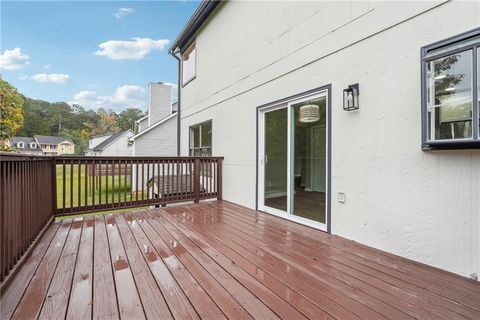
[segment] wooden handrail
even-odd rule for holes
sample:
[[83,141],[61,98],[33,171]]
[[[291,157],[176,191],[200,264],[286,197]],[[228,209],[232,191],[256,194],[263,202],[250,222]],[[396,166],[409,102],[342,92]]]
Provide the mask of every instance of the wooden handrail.
[[54,166],[54,161],[52,157],[28,156],[16,154],[0,153],[0,187],[1,191],[0,218],[1,237],[0,242],[0,279],[3,289],[11,276],[21,263],[42,231],[52,220],[55,210],[54,195],[55,191]]
[[156,205],[165,205],[169,203],[192,201],[197,202],[204,199],[215,198],[221,199],[222,194],[221,167],[223,157],[103,157],[79,157],[61,156],[54,157],[56,164],[57,183],[56,194],[58,200],[55,215],[67,215],[97,211]]
[[30,249],[42,231],[52,221],[54,216],[67,215],[107,210],[119,209],[191,201],[198,202],[203,199],[222,198],[222,157],[90,157],[68,156],[42,156],[0,152],[0,226],[1,230],[0,253],[0,280],[3,288],[5,283]]

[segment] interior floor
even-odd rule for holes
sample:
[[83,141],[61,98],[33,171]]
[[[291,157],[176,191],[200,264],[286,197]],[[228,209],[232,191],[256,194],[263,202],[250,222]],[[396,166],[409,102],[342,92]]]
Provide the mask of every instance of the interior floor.
[[[305,191],[304,188],[298,188],[295,190],[294,201],[294,214],[305,218],[323,223],[325,223],[326,204],[325,203],[325,193],[321,192]],[[265,204],[266,206],[283,210],[287,207],[287,196],[272,197],[265,199]]]

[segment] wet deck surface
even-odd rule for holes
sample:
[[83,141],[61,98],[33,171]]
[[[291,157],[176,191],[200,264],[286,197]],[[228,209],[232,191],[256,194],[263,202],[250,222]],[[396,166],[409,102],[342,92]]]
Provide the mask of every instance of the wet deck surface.
[[1,297],[1,318],[31,319],[35,318],[56,319],[66,318],[77,319],[95,318],[152,319],[307,319],[414,319],[480,319],[480,283],[463,278],[305,227],[265,214],[223,201],[192,205],[56,222],[51,226]]

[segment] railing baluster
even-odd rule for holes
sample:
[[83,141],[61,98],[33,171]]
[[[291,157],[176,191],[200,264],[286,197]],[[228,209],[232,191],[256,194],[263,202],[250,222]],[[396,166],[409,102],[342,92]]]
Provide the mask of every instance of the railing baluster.
[[150,166],[149,160],[147,160],[147,169],[146,184],[145,186],[147,190],[147,203],[149,199],[149,194],[150,192],[148,184],[149,180]]
[[74,180],[73,175],[74,171],[73,166],[73,160],[71,160],[70,163],[70,211],[72,214],[73,210],[73,194],[74,196],[73,183]]
[[95,189],[97,181],[96,174],[97,168],[97,164],[95,160],[93,160],[92,163],[92,211],[95,207]]
[[78,171],[77,169],[78,175],[78,202],[77,207],[80,208],[81,206],[81,160],[79,159],[77,163],[78,163]]
[[98,186],[99,198],[98,196],[99,203],[98,203],[101,208],[102,204],[102,183],[103,167],[103,163],[101,159],[99,161],[98,167],[99,165],[98,174]]
[[125,160],[124,163],[124,205],[126,208],[127,204],[127,177],[128,171],[127,164],[127,160]]
[[133,160],[131,160],[130,163],[130,205],[134,204],[133,203]]

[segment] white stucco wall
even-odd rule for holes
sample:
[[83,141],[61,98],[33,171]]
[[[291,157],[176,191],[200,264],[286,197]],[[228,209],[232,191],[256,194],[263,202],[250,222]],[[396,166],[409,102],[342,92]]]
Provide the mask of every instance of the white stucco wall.
[[[328,84],[332,86],[332,233],[390,252],[463,275],[480,274],[480,150],[421,152],[420,91],[420,47],[480,26],[480,2],[467,2],[393,2],[388,4],[380,2],[283,2],[272,5],[267,2],[229,2],[221,6],[196,37],[197,67],[196,78],[182,89],[181,149],[183,155],[188,155],[188,126],[213,118],[213,154],[225,157],[223,182],[225,199],[250,207],[255,208],[256,128],[256,110],[257,106]],[[342,110],[342,89],[357,81],[360,85],[360,111],[346,112]],[[338,191],[346,194],[346,203],[335,202]]]

